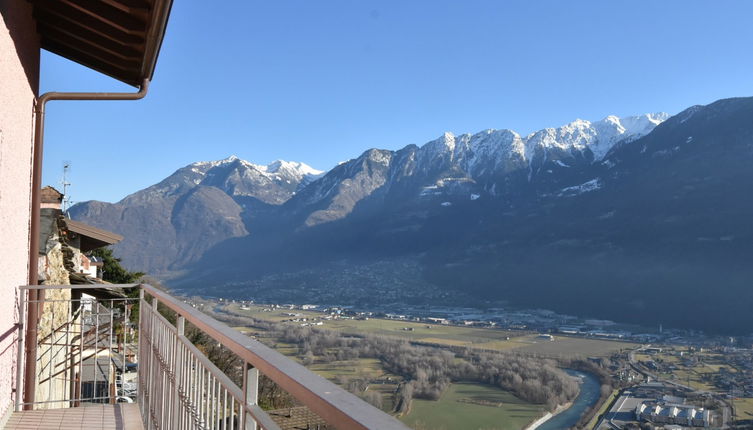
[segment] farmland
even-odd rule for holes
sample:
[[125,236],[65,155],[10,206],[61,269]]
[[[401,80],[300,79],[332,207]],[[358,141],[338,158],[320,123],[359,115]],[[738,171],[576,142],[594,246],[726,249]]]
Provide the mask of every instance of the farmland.
[[457,347],[468,347],[493,351],[509,351],[558,358],[583,358],[591,356],[605,357],[617,352],[622,349],[635,348],[636,344],[625,342],[577,337],[555,336],[554,341],[539,339],[537,334],[529,331],[459,326],[377,318],[361,319],[341,319],[323,320],[322,312],[297,310],[294,312],[255,305],[242,309],[236,304],[231,304],[224,307],[228,312],[261,320],[275,322],[282,322],[294,319],[290,314],[298,315],[295,319],[305,319],[309,321],[322,321],[322,328],[333,330],[347,334],[358,335],[379,335],[398,338],[430,345]]
[[433,401],[414,399],[410,413],[400,418],[408,425],[417,429],[451,430],[464,428],[469,429],[521,429],[544,413],[540,405],[533,405],[520,400],[510,393],[488,385],[461,383],[452,383],[438,401]]

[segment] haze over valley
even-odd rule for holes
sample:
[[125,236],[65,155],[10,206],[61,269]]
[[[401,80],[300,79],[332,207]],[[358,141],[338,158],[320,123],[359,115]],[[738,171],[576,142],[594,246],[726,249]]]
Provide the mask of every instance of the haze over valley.
[[543,129],[526,136],[505,129],[458,135],[447,133],[421,146],[410,145],[397,151],[370,149],[324,173],[299,162],[278,161],[264,167],[237,158],[189,164],[157,184],[133,194],[114,204],[92,201],[73,206],[71,217],[124,235],[126,239],[114,249],[127,266],[159,275],[172,287],[209,294],[216,290],[240,298],[273,295],[275,299],[292,301],[323,297],[331,303],[356,304],[407,300],[418,304],[460,300],[464,305],[484,307],[499,303],[649,325],[664,325],[745,334],[753,322],[753,292],[749,289],[753,203],[748,195],[753,179],[750,167],[753,156],[753,98],[737,98],[689,108],[674,116],[654,113],[622,118],[611,116],[598,121],[577,120],[558,128]]

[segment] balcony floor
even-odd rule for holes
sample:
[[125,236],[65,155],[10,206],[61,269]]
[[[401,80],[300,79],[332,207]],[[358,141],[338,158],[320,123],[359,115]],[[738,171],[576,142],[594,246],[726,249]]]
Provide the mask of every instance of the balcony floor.
[[139,408],[137,404],[119,404],[115,405],[96,405],[74,408],[38,410],[14,412],[7,423],[5,429],[21,430],[42,429],[53,429],[88,430],[92,429],[115,430],[143,430]]

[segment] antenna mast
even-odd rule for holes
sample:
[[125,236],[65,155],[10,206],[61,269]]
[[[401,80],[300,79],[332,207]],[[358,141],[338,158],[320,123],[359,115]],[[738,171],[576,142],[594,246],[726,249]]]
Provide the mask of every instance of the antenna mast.
[[63,193],[62,210],[66,215],[71,203],[69,195],[68,190],[71,184],[68,180],[68,173],[70,169],[71,165],[71,161],[65,161],[63,165],[63,175],[61,180],[61,184],[63,189]]

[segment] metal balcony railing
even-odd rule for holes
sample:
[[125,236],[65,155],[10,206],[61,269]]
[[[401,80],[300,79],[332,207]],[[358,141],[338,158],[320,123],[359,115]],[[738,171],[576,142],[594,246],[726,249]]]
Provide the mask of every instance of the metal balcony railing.
[[[21,290],[37,290],[39,298],[29,302],[22,293],[21,314],[23,322],[29,306],[37,306],[39,317],[36,333],[36,394],[33,402],[24,403],[17,399],[16,409],[76,407],[96,403],[137,402],[145,429],[203,429],[216,430],[279,429],[278,424],[258,404],[258,386],[260,372],[327,423],[327,428],[348,429],[407,429],[402,423],[263,344],[244,335],[162,291],[146,284],[109,285],[25,286]],[[187,324],[236,358],[234,372],[242,374],[236,384],[231,376],[221,370],[186,335]],[[139,287],[139,299],[108,296],[115,289]],[[18,362],[23,363],[25,343],[30,341],[22,337],[19,343]],[[139,312],[137,325],[132,321],[136,302]],[[23,375],[23,366],[18,366],[18,379]]]

